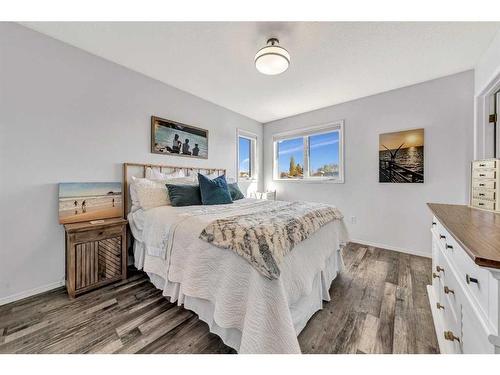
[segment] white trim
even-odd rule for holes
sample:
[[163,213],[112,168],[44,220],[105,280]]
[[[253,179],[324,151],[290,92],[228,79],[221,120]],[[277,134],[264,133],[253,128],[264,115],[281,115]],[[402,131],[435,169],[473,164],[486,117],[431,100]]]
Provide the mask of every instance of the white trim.
[[487,101],[490,96],[500,89],[500,69],[476,96],[474,103],[475,116],[474,131],[474,160],[486,158],[486,128],[489,124],[489,119],[490,109]]
[[[329,123],[298,129],[273,134],[273,158],[272,171],[273,181],[278,182],[318,183],[345,183],[344,164],[345,157],[344,144],[344,120],[338,120]],[[290,179],[284,178],[279,178],[276,168],[278,164],[277,142],[282,140],[289,139],[294,137],[299,138],[304,138],[304,160],[303,162],[304,174],[309,174],[309,156],[307,152],[308,146],[306,137],[332,132],[333,131],[339,131],[339,178],[331,178],[311,177]]]
[[430,250],[429,252],[410,250],[401,248],[385,244],[382,244],[369,241],[355,239],[351,239],[350,242],[357,243],[362,245],[375,247],[389,250],[407,254],[419,256],[427,258],[432,258],[432,254]]
[[48,284],[28,290],[24,291],[8,296],[0,298],[0,306],[26,298],[42,293],[58,288],[65,285],[65,280],[59,280],[59,281]]
[[[258,169],[257,144],[258,138],[257,134],[247,131],[243,129],[237,128],[236,131],[236,181],[249,182],[253,182],[258,180]],[[250,178],[240,178],[239,163],[239,139],[240,137],[251,140],[250,161]]]

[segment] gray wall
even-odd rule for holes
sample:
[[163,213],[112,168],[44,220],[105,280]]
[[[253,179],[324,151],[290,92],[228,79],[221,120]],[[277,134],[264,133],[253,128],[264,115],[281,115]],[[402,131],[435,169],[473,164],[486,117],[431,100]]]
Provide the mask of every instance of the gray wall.
[[[265,184],[267,189],[277,189],[278,199],[291,200],[304,200],[333,203],[343,211],[352,239],[385,247],[422,254],[431,255],[430,221],[431,215],[426,206],[426,202],[466,203],[468,199],[468,185],[469,163],[472,159],[474,78],[472,70],[462,73],[306,113],[269,123],[264,125],[264,146]],[[286,182],[272,181],[272,138],[275,133],[327,123],[336,120],[345,120],[345,184]],[[381,133],[425,127],[425,184],[378,184],[378,138]],[[357,224],[351,224],[351,216],[356,216]]]
[[[57,183],[67,181],[121,181],[121,162],[138,162],[227,168],[229,176],[235,177],[236,127],[258,134],[261,151],[262,126],[257,122],[191,95],[23,27],[16,24],[0,23],[0,167],[1,173],[0,196],[1,207],[0,222],[0,302],[40,291],[60,284],[64,277],[64,230],[58,223]],[[152,114],[209,129],[209,160],[202,160],[150,154],[150,118]]]

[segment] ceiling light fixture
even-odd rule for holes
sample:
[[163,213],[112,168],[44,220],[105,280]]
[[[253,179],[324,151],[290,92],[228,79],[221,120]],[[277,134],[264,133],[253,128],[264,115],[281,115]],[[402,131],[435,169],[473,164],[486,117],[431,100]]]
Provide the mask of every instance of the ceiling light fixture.
[[279,40],[276,38],[271,38],[267,40],[267,45],[258,51],[255,56],[255,64],[256,68],[260,73],[268,75],[276,75],[282,73],[287,70],[290,64],[290,55],[287,50],[279,46]]

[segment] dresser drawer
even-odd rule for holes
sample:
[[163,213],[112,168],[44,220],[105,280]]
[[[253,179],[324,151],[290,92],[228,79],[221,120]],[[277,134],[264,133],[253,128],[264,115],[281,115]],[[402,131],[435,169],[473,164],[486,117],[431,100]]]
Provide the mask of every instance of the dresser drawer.
[[457,281],[454,276],[450,265],[445,261],[442,263],[444,264],[445,272],[443,272],[442,287],[442,294],[443,304],[445,307],[448,318],[454,322],[454,331],[460,332],[461,312],[461,305],[459,296],[460,294],[460,288]]
[[492,201],[484,199],[473,198],[471,204],[473,207],[485,209],[490,210],[495,210],[496,208],[496,206],[495,201]]
[[443,287],[442,282],[444,277],[443,272],[441,269],[445,267],[441,259],[442,258],[439,247],[435,241],[433,241],[433,247],[432,270],[432,274],[431,272],[432,280],[432,284],[434,291],[435,296],[438,302],[442,302],[442,295],[441,297]]
[[474,161],[473,164],[473,169],[494,169],[496,166],[496,160],[482,160],[480,161]]
[[496,182],[497,181],[493,180],[473,179],[472,184],[473,188],[482,189],[495,189],[496,187]]
[[484,178],[485,179],[495,179],[496,177],[496,170],[483,170],[477,169],[479,170],[473,170],[472,175],[473,178],[480,179]]
[[496,194],[494,190],[478,189],[474,188],[473,191],[473,197],[478,199],[481,200],[494,200],[496,196]]
[[472,311],[469,305],[463,305],[462,310],[462,334],[461,336],[463,352],[469,354],[493,354],[495,349],[488,340],[488,333],[484,331],[478,318]]
[[484,312],[487,317],[488,313],[489,283],[489,276],[488,271],[476,265],[470,257],[456,242],[452,237],[448,241],[448,246],[452,246],[452,248],[448,248],[446,253],[451,256],[452,266],[454,266],[458,284],[454,287],[462,286],[462,288],[468,292]]

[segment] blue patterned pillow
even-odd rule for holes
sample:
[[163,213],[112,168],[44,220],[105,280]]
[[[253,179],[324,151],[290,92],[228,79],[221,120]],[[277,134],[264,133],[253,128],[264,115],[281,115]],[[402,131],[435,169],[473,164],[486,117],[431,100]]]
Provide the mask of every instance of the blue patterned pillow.
[[206,177],[201,174],[198,174],[198,178],[202,204],[206,205],[227,204],[232,203],[231,195],[228,189],[227,183],[224,175],[218,177],[212,180]]

